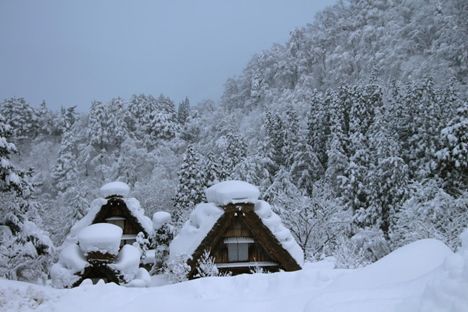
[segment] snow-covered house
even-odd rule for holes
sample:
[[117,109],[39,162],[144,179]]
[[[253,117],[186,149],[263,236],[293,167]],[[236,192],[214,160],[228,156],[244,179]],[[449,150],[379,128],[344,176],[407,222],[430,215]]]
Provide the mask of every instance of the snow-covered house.
[[269,204],[259,199],[260,194],[258,188],[248,183],[240,181],[225,181],[212,186],[205,191],[208,202],[197,205],[187,221],[170,245],[170,258],[176,261],[175,259],[186,258],[190,267],[189,278],[193,278],[196,273],[198,261],[205,251],[210,252],[219,271],[236,274],[249,272],[259,267],[267,271],[275,271],[282,270],[289,271],[300,270],[303,263],[303,252],[288,229],[284,227],[278,215],[273,212]]
[[86,279],[90,279],[94,282],[101,279],[107,282],[128,283],[141,276],[149,275],[145,269],[139,268],[142,264],[142,250],[132,245],[136,241],[138,233],[142,233],[142,238],[152,238],[154,230],[152,221],[146,216],[138,201],[134,198],[129,197],[129,186],[119,181],[105,184],[100,190],[101,197],[93,201],[87,214],[71,228],[70,232],[61,248],[59,260],[53,267],[52,272],[53,281],[57,286],[66,287],[76,286]]
[[153,224],[150,218],[146,216],[137,199],[128,196],[130,190],[128,185],[122,182],[112,182],[103,186],[100,190],[101,198],[97,198],[91,203],[90,208],[87,214],[71,228],[70,234],[66,240],[76,241],[77,234],[85,227],[97,223],[109,223],[119,226],[123,232],[120,245],[131,244],[135,242],[137,234],[142,232],[146,238],[153,236]]

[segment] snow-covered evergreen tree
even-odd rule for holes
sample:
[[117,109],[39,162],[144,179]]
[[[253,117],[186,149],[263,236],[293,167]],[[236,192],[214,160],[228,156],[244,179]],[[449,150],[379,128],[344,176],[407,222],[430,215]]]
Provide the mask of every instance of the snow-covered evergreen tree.
[[197,270],[195,277],[208,277],[217,276],[219,275],[219,271],[214,261],[214,259],[211,255],[209,250],[205,250],[202,255],[197,262],[196,270]]
[[71,186],[75,184],[78,177],[78,171],[77,167],[76,158],[75,147],[76,149],[75,133],[74,129],[69,125],[64,131],[61,142],[56,164],[53,170],[52,175],[55,183],[56,189],[60,192],[64,192]]
[[221,160],[218,157],[217,158],[213,152],[209,152],[205,159],[204,164],[204,168],[205,184],[207,188],[219,182],[223,181],[227,177],[227,173],[222,166]]
[[32,198],[33,187],[26,179],[26,174],[15,166],[11,161],[11,157],[16,153],[15,145],[7,141],[11,127],[5,123],[4,117],[0,113],[0,200],[4,203],[0,207],[0,276],[12,279],[36,280],[44,275],[50,262],[53,245],[46,232],[40,230],[35,222],[40,222],[40,217],[37,210],[37,205]]
[[179,182],[174,200],[174,221],[176,226],[181,226],[186,221],[189,214],[195,205],[203,201],[204,198],[205,178],[203,170],[203,165],[198,154],[190,144],[185,153],[183,161],[178,173],[178,178]]
[[109,136],[109,132],[110,130],[107,126],[109,115],[108,117],[106,106],[102,102],[98,101],[94,101],[91,106],[89,116],[89,120],[88,133],[90,144],[96,148],[96,150],[104,150],[110,146],[112,140]]
[[449,193],[456,194],[463,192],[468,184],[468,104],[466,101],[463,106],[458,109],[456,115],[445,128],[441,130],[441,147],[436,154],[436,170],[438,174],[444,181],[444,188],[446,188]]
[[155,232],[154,238],[152,240],[152,245],[155,250],[155,262],[152,268],[151,273],[160,274],[164,272],[168,269],[169,245],[173,238],[174,234],[174,228],[171,224],[171,217],[169,213],[163,212],[158,212],[153,215],[153,220]]
[[37,115],[34,109],[26,102],[24,98],[10,98],[4,100],[0,105],[0,112],[3,116],[5,122],[9,125],[12,136],[15,140],[20,140],[28,138],[34,138],[37,134],[38,128],[38,124]]
[[125,115],[124,99],[118,97],[111,100],[107,107],[107,116],[108,118],[106,127],[110,133],[109,134],[111,144],[115,147],[119,147],[128,135],[125,120],[124,121]]
[[312,194],[313,188],[314,183],[318,180],[323,176],[324,170],[316,154],[310,145],[306,142],[296,145],[296,150],[292,156],[292,161],[291,172],[292,178],[297,187],[307,194]]
[[178,121],[181,125],[185,125],[190,115],[190,103],[188,98],[187,97],[179,104],[178,108],[177,117]]

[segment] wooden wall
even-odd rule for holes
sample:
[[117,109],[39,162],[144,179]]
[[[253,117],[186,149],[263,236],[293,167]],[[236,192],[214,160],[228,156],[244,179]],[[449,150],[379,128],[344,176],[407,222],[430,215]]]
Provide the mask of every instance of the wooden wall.
[[[252,234],[245,224],[243,222],[240,215],[239,217],[234,218],[233,222],[228,229],[223,235],[223,238],[219,240],[219,241],[215,248],[211,251],[211,255],[215,258],[215,263],[228,263],[228,250],[227,246],[224,242],[224,238],[241,237],[252,237]],[[256,242],[249,244],[249,258],[248,262],[265,261],[274,261],[268,255],[262,247]]]
[[123,234],[132,234],[136,235],[140,232],[147,234],[138,222],[136,218],[131,214],[126,206],[125,202],[121,198],[113,197],[109,198],[107,204],[103,206],[99,212],[94,219],[93,223],[106,223],[106,219],[112,217],[121,217],[125,219]]

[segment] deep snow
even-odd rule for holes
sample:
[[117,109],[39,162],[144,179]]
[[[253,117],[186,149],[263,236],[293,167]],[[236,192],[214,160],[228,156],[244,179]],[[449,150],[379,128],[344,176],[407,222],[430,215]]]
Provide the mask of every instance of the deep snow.
[[[468,311],[468,287],[464,289],[468,281],[468,246],[455,255],[443,244],[436,240],[429,239],[416,242],[399,249],[375,263],[364,268],[355,270],[341,270],[333,269],[333,262],[306,263],[303,271],[245,275],[230,277],[210,277],[166,286],[143,288],[128,288],[113,284],[101,285],[88,285],[73,289],[55,289],[14,281],[0,280],[0,310],[5,312],[16,311],[101,311],[143,311],[155,309],[163,311],[266,311],[304,311],[308,312],[341,311],[351,312],[398,311],[448,311],[457,312]],[[452,288],[439,287],[449,284]],[[455,301],[456,305],[450,305]]]

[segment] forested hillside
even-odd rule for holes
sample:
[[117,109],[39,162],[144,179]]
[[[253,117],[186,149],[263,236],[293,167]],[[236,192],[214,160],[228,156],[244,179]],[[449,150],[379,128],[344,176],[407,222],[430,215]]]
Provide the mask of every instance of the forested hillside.
[[460,232],[468,226],[468,88],[468,3],[462,0],[356,1],[340,3],[323,11],[311,24],[292,31],[289,41],[254,56],[240,76],[228,80],[219,103],[208,100],[194,105],[187,100],[177,104],[167,96],[135,95],[128,99],[116,97],[106,102],[94,101],[88,113],[78,113],[74,107],[65,107],[59,112],[50,111],[46,104],[28,103],[22,98],[5,98],[0,107],[1,200],[10,204],[0,206],[0,224],[11,229],[3,237],[12,236],[16,240],[8,240],[13,247],[0,244],[0,276],[30,279],[38,277],[30,272],[38,261],[46,268],[54,253],[51,245],[60,246],[72,225],[82,217],[102,183],[115,180],[126,182],[149,215],[160,210],[170,211],[178,227],[185,221],[194,205],[204,199],[203,190],[218,180],[241,179],[259,186],[265,199],[273,205],[311,260],[333,255],[342,267],[356,267],[377,260],[396,248],[416,239],[434,237],[456,250]]

